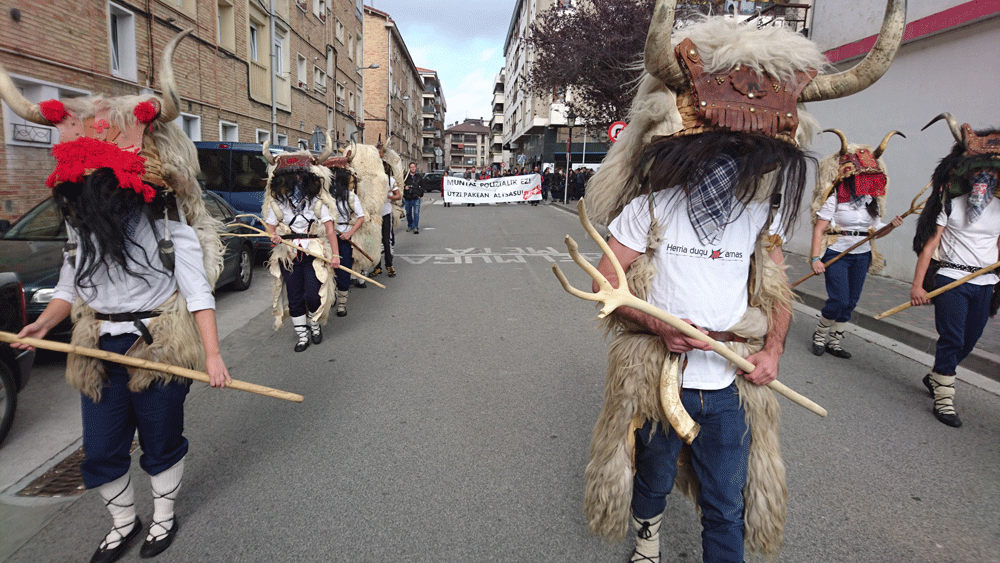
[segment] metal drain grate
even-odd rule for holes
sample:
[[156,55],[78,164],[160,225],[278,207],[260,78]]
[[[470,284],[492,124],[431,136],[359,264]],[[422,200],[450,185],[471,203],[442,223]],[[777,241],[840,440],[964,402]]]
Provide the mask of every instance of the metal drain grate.
[[[81,462],[86,458],[82,446],[20,491],[15,495],[22,497],[47,497],[52,498],[78,496],[86,490],[80,470]],[[137,441],[133,441],[130,449],[130,453],[138,447]]]

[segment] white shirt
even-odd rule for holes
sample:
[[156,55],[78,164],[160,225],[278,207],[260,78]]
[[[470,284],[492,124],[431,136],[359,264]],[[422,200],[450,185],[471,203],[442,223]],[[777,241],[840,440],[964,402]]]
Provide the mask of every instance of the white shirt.
[[[384,204],[381,212],[382,216],[391,214],[392,210],[392,202],[388,199]],[[388,190],[388,194],[391,195],[396,189],[396,183],[393,176],[389,176]]]
[[[174,244],[175,270],[173,275],[152,269],[142,261],[138,263],[132,260],[129,267],[137,274],[144,276],[146,280],[126,274],[118,264],[98,268],[91,279],[95,287],[76,287],[75,282],[76,272],[82,257],[82,250],[77,250],[75,259],[71,260],[65,252],[59,278],[52,297],[72,303],[79,297],[98,313],[109,314],[149,311],[156,309],[178,290],[186,299],[188,312],[215,308],[215,301],[204,269],[202,249],[193,228],[184,223],[169,220],[170,238]],[[134,236],[153,264],[159,266],[158,243],[147,220],[140,218],[137,223]],[[100,334],[117,335],[138,332],[133,323],[102,321]],[[156,220],[156,227],[161,234],[164,220]],[[141,256],[141,251],[133,250],[135,256]],[[73,239],[80,239],[74,230]],[[150,319],[143,319],[147,326]]]
[[[350,222],[351,218],[349,213],[345,215],[340,205],[335,205],[337,211],[336,230],[340,233],[347,232],[351,227]],[[353,192],[349,192],[349,205],[353,207],[353,213],[356,217],[360,218],[365,216],[360,200]]]
[[[653,256],[656,271],[647,298],[648,302],[680,318],[685,318],[707,330],[724,331],[733,326],[744,314],[748,305],[748,283],[750,263],[759,234],[769,215],[769,204],[752,202],[734,221],[728,223],[718,243],[706,246],[701,244],[688,216],[688,198],[678,198],[676,189],[655,194],[655,214],[662,229],[663,241]],[[683,388],[714,390],[728,387],[736,378],[736,367],[713,351],[694,350],[687,353],[688,365],[683,376]],[[609,226],[609,232],[623,245],[638,252],[646,251],[650,219],[646,195],[635,198]]]
[[[880,216],[873,218],[869,213],[866,206],[872,201],[872,196],[867,195],[845,203],[837,203],[837,193],[833,193],[825,202],[817,214],[818,218],[830,222],[830,228],[846,231],[862,231],[867,232],[871,226],[877,231],[884,226]],[[867,234],[863,236],[839,235],[837,240],[827,248],[837,253],[842,252],[867,237]],[[866,242],[850,252],[852,254],[859,254],[871,251],[870,242]]]
[[[291,202],[282,202],[275,199],[275,202],[281,210],[283,215],[283,222],[289,226],[293,233],[304,234],[308,233],[310,224],[317,219],[315,212],[315,199],[305,199],[297,206],[293,206]],[[323,203],[319,220],[324,223],[333,220],[331,210]],[[278,224],[278,220],[273,208],[269,208],[265,220],[267,224],[274,226]]]
[[[966,218],[968,194],[952,199],[951,214],[947,215],[943,208],[936,221],[937,226],[945,226],[938,249],[939,260],[980,268],[990,265],[998,261],[998,237],[1000,237],[1000,199],[994,197],[983,211],[978,220],[970,225]],[[1000,279],[997,274],[988,273],[967,282],[976,285],[993,285]],[[943,267],[937,272],[952,279],[960,279],[971,272]]]

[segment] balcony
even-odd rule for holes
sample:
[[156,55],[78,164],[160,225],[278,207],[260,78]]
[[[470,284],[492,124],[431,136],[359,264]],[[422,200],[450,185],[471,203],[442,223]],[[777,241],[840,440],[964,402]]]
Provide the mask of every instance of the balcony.
[[13,124],[13,140],[29,143],[37,143],[41,145],[51,145],[52,129],[46,127],[42,127],[24,124]]
[[[808,37],[808,31],[806,27],[809,5],[800,3],[778,4],[771,2],[755,2],[755,12],[743,23],[755,23],[759,29],[768,26],[787,27]],[[742,5],[748,2],[741,2]]]

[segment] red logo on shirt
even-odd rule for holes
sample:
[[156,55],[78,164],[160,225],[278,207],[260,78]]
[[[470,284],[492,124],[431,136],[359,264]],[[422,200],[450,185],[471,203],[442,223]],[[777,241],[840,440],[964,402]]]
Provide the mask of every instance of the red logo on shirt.
[[713,251],[710,257],[712,259],[718,259],[722,257],[722,251],[723,250],[719,249]]

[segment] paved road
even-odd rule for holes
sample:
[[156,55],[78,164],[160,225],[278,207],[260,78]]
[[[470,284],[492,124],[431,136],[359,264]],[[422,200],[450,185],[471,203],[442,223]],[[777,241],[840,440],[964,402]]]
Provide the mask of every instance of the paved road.
[[[224,355],[240,378],[304,394],[302,405],[197,386],[188,401],[186,432],[192,443],[178,513],[183,526],[175,544],[157,561],[391,561],[448,562],[624,561],[630,544],[605,544],[588,533],[582,511],[583,479],[591,431],[602,399],[606,345],[594,322],[595,307],[565,294],[549,271],[558,262],[577,287],[589,287],[589,278],[563,254],[562,236],[570,232],[587,252],[595,251],[572,214],[553,206],[511,205],[445,208],[425,202],[419,235],[398,232],[396,279],[381,278],[390,288],[352,290],[348,317],[332,319],[325,342],[295,355],[290,327],[274,334],[267,311],[251,318],[223,341]],[[957,402],[966,425],[957,431],[935,421],[920,378],[927,369],[921,358],[896,346],[893,351],[855,335],[848,340],[855,359],[816,358],[806,351],[814,321],[809,311],[801,311],[794,321],[782,367],[782,381],[827,407],[831,414],[824,420],[783,400],[783,447],[791,496],[782,561],[881,562],[1000,562],[1000,443],[1000,396],[961,382]],[[107,528],[106,512],[96,494],[89,493],[62,509],[8,560],[12,562],[85,561]],[[699,560],[699,524],[688,500],[669,498],[663,562]],[[151,512],[146,479],[138,478],[137,507],[146,520]]]

